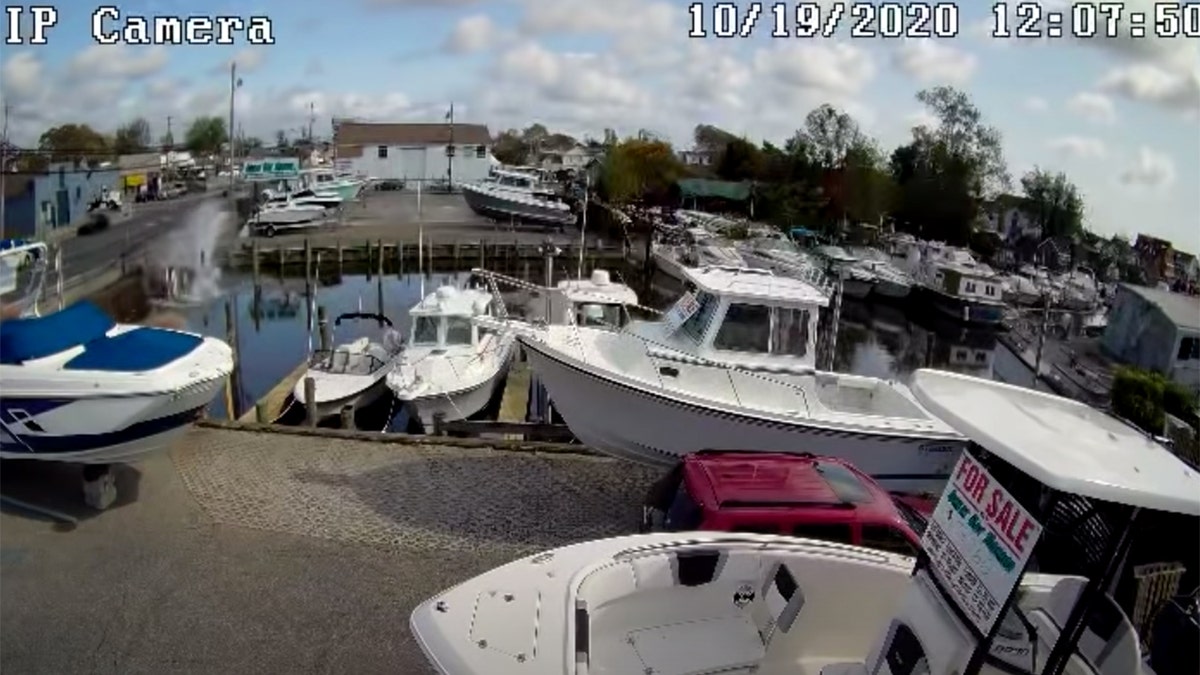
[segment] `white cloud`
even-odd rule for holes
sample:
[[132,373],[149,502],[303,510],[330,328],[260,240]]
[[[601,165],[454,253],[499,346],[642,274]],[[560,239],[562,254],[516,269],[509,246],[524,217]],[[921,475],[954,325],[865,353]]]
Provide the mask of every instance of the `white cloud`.
[[1116,120],[1116,111],[1113,101],[1107,96],[1093,92],[1080,92],[1067,101],[1068,110],[1092,122],[1104,124],[1113,124]]
[[1136,64],[1115,69],[1106,75],[1098,84],[1101,89],[1133,100],[1155,104],[1170,109],[1194,115],[1200,110],[1200,75],[1194,70],[1173,70],[1160,66],[1149,64]]
[[227,72],[231,64],[236,64],[238,72],[249,73],[257,70],[265,63],[267,56],[267,50],[257,47],[248,47],[239,51],[232,57],[224,62],[218,68],[219,71]]
[[1051,140],[1048,144],[1049,148],[1066,156],[1076,158],[1103,158],[1107,153],[1105,145],[1100,139],[1090,137],[1072,136],[1066,136]]
[[1035,96],[1031,96],[1024,101],[1024,108],[1030,112],[1045,112],[1049,108],[1048,103],[1045,99]]
[[135,79],[141,78],[161,72],[168,63],[168,52],[164,46],[133,47],[122,44],[115,45],[90,45],[70,60],[68,74],[77,81],[97,77],[105,77]]
[[930,39],[905,40],[893,54],[893,64],[906,74],[923,83],[964,84],[971,78],[978,64],[975,56],[969,53]]
[[42,82],[43,72],[41,61],[37,59],[32,51],[23,51],[15,54],[6,61],[0,71],[0,79],[6,96],[14,96],[18,99],[33,95]]
[[910,127],[924,127],[931,130],[937,128],[940,124],[940,119],[927,110],[923,109],[909,114],[904,118]]
[[1168,187],[1175,182],[1176,172],[1174,164],[1169,156],[1143,146],[1139,148],[1137,157],[1133,164],[1120,174],[1120,179],[1122,183],[1133,186],[1154,187]]
[[857,95],[875,75],[876,69],[869,53],[857,46],[849,43],[783,42],[774,44],[771,48],[757,50],[753,58],[755,72],[773,79],[781,85],[805,89],[812,89],[840,95]]
[[444,43],[444,48],[451,53],[464,54],[485,50],[492,46],[500,31],[498,26],[486,15],[476,14],[460,19],[453,30]]

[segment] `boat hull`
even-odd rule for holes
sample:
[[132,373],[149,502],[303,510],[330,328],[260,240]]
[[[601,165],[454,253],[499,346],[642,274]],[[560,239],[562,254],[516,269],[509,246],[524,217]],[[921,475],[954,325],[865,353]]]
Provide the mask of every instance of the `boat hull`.
[[558,209],[517,200],[503,198],[468,184],[462,187],[462,193],[467,204],[476,213],[486,217],[504,219],[514,218],[518,220],[561,227],[575,224],[577,219],[576,214],[570,210]]
[[[224,385],[224,378],[215,378],[192,386],[181,392],[159,392],[141,395],[81,397],[73,398],[38,396],[24,396],[7,391],[2,402],[5,421],[0,430],[0,459],[24,459],[84,463],[104,463],[127,462],[166,448],[199,416]],[[12,422],[12,411],[41,411],[20,422]],[[39,433],[31,426],[31,422],[47,432]],[[118,427],[113,425],[114,420],[122,420]]]
[[319,207],[312,208],[268,210],[261,212],[255,216],[255,224],[266,225],[270,224],[283,225],[311,222],[325,218],[327,213],[326,209]]
[[442,421],[449,422],[465,420],[483,410],[491,399],[499,383],[503,382],[508,371],[507,361],[492,377],[472,387],[448,393],[426,396],[419,396],[408,399],[398,397],[409,409],[410,415],[418,418],[427,431],[434,430],[435,419],[440,417]]
[[822,454],[845,459],[875,478],[888,489],[909,492],[938,492],[942,488],[963,445],[961,440],[877,434],[818,427],[801,421],[784,422],[686,402],[659,392],[627,385],[552,354],[538,339],[522,337],[532,369],[538,374],[555,406],[574,435],[587,446],[618,458],[658,465],[672,465],[686,454],[701,450],[743,450]]
[[842,282],[842,291],[845,296],[857,299],[864,299],[870,294],[874,286],[873,282],[857,279],[844,279]]
[[872,290],[873,293],[882,297],[896,300],[905,298],[911,293],[911,285],[881,278],[876,283]]
[[[331,417],[338,416],[347,405],[352,406],[355,410],[367,407],[378,401],[388,390],[385,380],[382,376],[366,388],[335,398],[323,399],[318,395],[315,405],[316,419],[320,421]],[[297,384],[293,392],[293,398],[302,404],[304,400],[303,392],[304,382],[303,377]],[[321,387],[318,382],[318,393]]]
[[939,312],[962,323],[993,326],[1001,324],[1004,318],[1005,305],[997,303],[988,303],[969,300],[939,292],[922,286],[920,296],[925,299],[930,300]]

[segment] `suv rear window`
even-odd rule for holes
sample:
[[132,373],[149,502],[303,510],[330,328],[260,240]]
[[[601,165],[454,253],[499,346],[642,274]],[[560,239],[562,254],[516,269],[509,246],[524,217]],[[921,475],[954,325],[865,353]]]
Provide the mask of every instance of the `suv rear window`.
[[872,496],[869,490],[855,474],[845,467],[839,464],[823,462],[814,462],[814,468],[823,478],[841,502],[855,504],[872,502]]
[[863,525],[861,529],[862,535],[862,546],[901,554],[908,556],[915,556],[917,552],[904,535],[894,527],[875,525]]
[[793,536],[849,544],[853,544],[853,536],[851,528],[847,525],[839,524],[803,524],[793,527]]
[[698,528],[702,522],[703,514],[702,510],[690,496],[686,488],[686,483],[681,482],[672,502],[666,514],[665,521],[666,528],[673,531],[688,530],[693,530]]

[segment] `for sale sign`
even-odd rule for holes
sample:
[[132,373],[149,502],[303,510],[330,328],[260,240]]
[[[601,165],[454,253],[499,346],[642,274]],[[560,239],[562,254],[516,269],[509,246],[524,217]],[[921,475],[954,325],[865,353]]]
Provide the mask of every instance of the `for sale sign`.
[[987,634],[998,619],[1004,603],[1018,581],[1028,559],[1042,532],[1042,527],[991,475],[976,459],[964,451],[929,523],[922,542],[933,570],[956,603],[982,633]]
[[673,333],[699,309],[699,303],[694,293],[689,292],[680,297],[667,313],[664,320],[668,334]]

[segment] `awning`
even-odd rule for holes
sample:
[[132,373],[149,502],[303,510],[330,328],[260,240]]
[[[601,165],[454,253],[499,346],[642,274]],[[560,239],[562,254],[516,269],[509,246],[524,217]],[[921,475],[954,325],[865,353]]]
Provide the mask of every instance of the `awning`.
[[726,199],[732,201],[744,201],[750,198],[751,194],[752,182],[736,182],[705,179],[681,179],[677,183],[683,198],[700,198],[713,197]]

